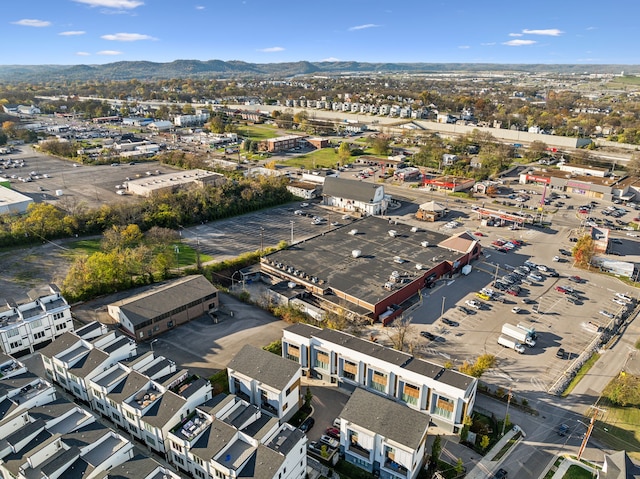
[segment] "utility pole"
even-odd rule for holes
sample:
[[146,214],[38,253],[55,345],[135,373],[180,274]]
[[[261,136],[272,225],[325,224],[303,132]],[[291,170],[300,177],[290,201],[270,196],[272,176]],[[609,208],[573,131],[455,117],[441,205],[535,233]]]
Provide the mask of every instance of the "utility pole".
[[586,448],[588,441],[593,429],[597,416],[599,412],[605,412],[605,410],[594,405],[590,407],[594,410],[588,428],[581,445],[577,456],[577,460],[579,461],[583,453]]
[[443,296],[442,300],[441,313],[440,319],[441,318],[442,318],[444,314],[445,303],[446,297]]
[[499,263],[496,263],[496,267],[494,277],[494,283],[496,283],[499,270]]
[[507,403],[505,416],[501,433],[501,437],[504,436],[506,424],[507,422],[510,403],[512,396],[512,389],[510,386],[508,394],[508,399]]

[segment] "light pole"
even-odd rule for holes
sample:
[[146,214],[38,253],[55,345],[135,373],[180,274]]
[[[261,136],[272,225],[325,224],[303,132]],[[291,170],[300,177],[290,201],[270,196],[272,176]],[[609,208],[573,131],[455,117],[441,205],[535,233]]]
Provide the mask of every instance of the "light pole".
[[512,390],[510,386],[508,394],[508,399],[506,409],[505,417],[503,423],[501,434],[501,436],[504,436],[506,424],[508,419],[508,414],[510,403],[512,396]]
[[290,222],[291,228],[291,232],[290,245],[293,246],[294,242],[294,222],[292,219]]
[[264,256],[263,255],[263,244],[264,228],[262,227],[260,227],[260,257]]
[[158,339],[154,339],[150,342],[151,352],[155,351],[154,350],[153,346],[154,344],[154,343],[158,342]]
[[446,297],[443,296],[442,301],[441,309],[441,313],[440,318],[442,318],[444,314],[445,303]]

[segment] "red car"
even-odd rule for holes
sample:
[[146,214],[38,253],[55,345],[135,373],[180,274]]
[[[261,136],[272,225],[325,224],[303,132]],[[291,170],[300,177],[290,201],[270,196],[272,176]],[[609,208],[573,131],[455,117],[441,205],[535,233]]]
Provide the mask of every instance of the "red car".
[[475,232],[473,233],[475,236],[479,236],[481,237],[486,236],[481,232]]
[[567,291],[564,287],[560,286],[556,286],[555,289],[557,291],[566,295]]
[[577,283],[581,283],[582,282],[582,278],[578,276],[570,276],[568,279],[573,282]]
[[506,292],[506,293],[511,295],[514,296],[518,296],[518,291],[510,289],[509,288]]
[[328,427],[325,432],[327,435],[336,439],[340,439],[340,430],[334,427]]

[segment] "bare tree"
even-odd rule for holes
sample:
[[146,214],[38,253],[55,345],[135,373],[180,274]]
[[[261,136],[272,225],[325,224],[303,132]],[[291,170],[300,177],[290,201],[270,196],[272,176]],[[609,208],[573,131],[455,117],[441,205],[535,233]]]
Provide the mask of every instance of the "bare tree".
[[401,315],[393,321],[393,324],[384,330],[392,343],[394,350],[403,351],[407,346],[407,336],[413,331],[413,327],[411,324],[412,320],[412,316],[405,317]]

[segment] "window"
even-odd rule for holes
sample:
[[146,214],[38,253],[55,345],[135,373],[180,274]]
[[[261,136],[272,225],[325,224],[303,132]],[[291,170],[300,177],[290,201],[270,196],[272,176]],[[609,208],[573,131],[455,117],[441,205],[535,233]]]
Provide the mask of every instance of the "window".
[[31,327],[32,330],[38,328],[42,327],[42,320],[40,319],[36,320],[35,320],[30,323]]
[[135,420],[135,415],[131,412],[127,410],[125,410],[125,415],[131,420]]
[[154,433],[154,427],[149,424],[145,422],[143,422],[143,425],[146,431]]
[[15,341],[10,343],[10,349],[14,349],[18,348],[22,346],[22,341]]
[[6,333],[7,338],[13,337],[19,335],[19,330],[18,328],[15,328],[8,330]]
[[66,323],[63,323],[56,325],[56,330],[59,331],[63,330],[67,328],[67,324]]
[[114,401],[110,399],[109,402],[110,406],[115,409],[117,409],[117,405]]
[[184,460],[180,457],[176,455],[174,455],[174,461],[178,463],[179,464],[184,465]]
[[55,367],[55,368],[60,374],[64,374],[65,372],[65,371],[60,365],[56,364]]
[[329,356],[328,354],[324,352],[318,351],[316,354],[316,358],[315,362],[314,367],[329,370],[330,365],[330,361]]
[[201,466],[203,466],[203,461],[200,457],[196,456],[193,456],[193,460],[198,464]]
[[371,378],[371,382],[370,386],[374,389],[381,392],[385,392],[387,385],[387,375],[383,373],[374,370]]
[[47,357],[43,356],[41,356],[43,360],[46,364],[51,364],[51,359]]
[[300,347],[295,345],[288,344],[287,347],[287,351],[286,355],[287,359],[289,359],[293,361],[298,362],[300,361]]
[[33,338],[34,336],[34,340],[37,340],[43,338],[45,336],[45,332],[43,331],[38,332],[34,333]]
[[129,424],[129,427],[130,431],[136,434],[138,433],[138,431],[137,427],[131,424]]
[[174,441],[170,441],[172,442],[170,443],[172,448],[173,449],[177,451],[182,453],[183,451],[183,447],[175,442]]
[[155,439],[147,435],[145,438],[147,443],[153,446],[156,446],[156,442]]
[[194,469],[195,475],[203,479],[205,478],[205,474],[200,470],[198,469]]
[[116,422],[120,422],[121,420],[120,416],[118,414],[114,413],[112,413],[112,417]]
[[447,398],[442,396],[438,396],[438,398],[433,409],[433,414],[440,416],[444,418],[449,419],[452,417],[454,409],[454,402]]
[[64,318],[64,312],[53,313],[53,319],[54,321],[57,320]]
[[96,402],[95,404],[98,409],[102,411],[104,410],[104,406],[100,402]]
[[358,373],[358,365],[352,362],[348,361],[345,360],[343,366],[343,374],[344,378],[354,381],[355,381]]
[[420,393],[419,388],[413,385],[405,383],[403,389],[402,400],[408,404],[417,405]]

